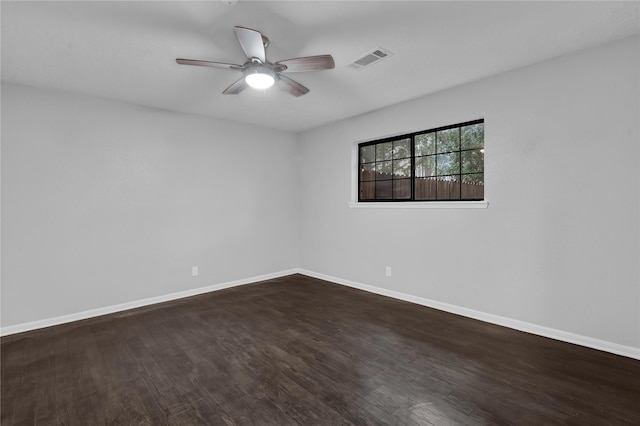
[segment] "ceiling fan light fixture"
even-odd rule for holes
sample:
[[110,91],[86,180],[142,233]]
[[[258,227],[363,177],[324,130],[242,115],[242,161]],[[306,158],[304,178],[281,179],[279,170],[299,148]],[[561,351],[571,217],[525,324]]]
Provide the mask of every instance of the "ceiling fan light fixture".
[[266,89],[272,86],[275,82],[275,77],[273,71],[266,68],[259,67],[255,67],[248,70],[248,71],[245,75],[245,82],[251,87],[257,89]]

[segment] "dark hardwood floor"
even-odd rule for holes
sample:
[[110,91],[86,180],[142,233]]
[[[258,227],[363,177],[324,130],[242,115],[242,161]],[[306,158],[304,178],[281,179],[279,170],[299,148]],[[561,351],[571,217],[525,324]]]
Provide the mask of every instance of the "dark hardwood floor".
[[538,425],[549,424],[592,425],[640,425],[640,361],[548,339],[298,275],[286,277],[97,318],[1,338],[1,425],[8,425],[448,425]]

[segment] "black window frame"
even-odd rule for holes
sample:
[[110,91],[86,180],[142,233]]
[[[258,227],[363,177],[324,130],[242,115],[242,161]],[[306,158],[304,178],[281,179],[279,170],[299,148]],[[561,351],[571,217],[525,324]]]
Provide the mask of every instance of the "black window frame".
[[[436,202],[459,202],[484,201],[484,187],[482,198],[474,197],[462,198],[463,192],[462,190],[463,176],[477,173],[463,173],[462,152],[472,151],[480,149],[484,154],[484,127],[485,119],[480,119],[419,131],[376,140],[359,143],[357,151],[357,166],[358,180],[357,184],[358,200],[359,203],[384,202],[384,203],[413,202]],[[437,152],[437,136],[435,141],[436,147],[434,153],[429,155],[436,157],[439,155],[456,153],[460,156],[459,163],[459,173],[447,175],[459,177],[459,198],[451,198],[437,199],[437,182],[436,185],[436,199],[416,199],[416,190],[415,186],[416,176],[416,158],[424,158],[428,156],[416,156],[415,147],[415,137],[429,133],[434,133],[457,128],[461,129],[466,126],[476,125],[477,124],[483,124],[483,130],[482,147],[462,148],[462,139],[460,136],[459,146],[457,150],[442,152]],[[362,199],[362,166],[366,164],[371,164],[375,165],[382,162],[396,162],[395,158],[379,160],[375,156],[373,162],[361,162],[362,156],[362,148],[364,147],[397,141],[401,141],[406,139],[410,139],[410,177],[394,179],[393,177],[389,179],[392,183],[391,198],[372,198]],[[410,198],[393,198],[393,182],[396,180],[402,180],[406,179],[410,181]],[[485,171],[483,158],[481,173],[484,175]],[[378,179],[373,181],[363,181],[368,182],[378,182]],[[483,177],[483,188],[484,186],[484,176]],[[436,175],[435,177],[446,175]]]

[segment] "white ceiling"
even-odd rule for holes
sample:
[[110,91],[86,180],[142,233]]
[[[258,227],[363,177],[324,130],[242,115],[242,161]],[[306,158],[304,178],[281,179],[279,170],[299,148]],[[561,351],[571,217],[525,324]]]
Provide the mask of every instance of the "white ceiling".
[[[301,131],[554,57],[639,33],[639,2],[635,1],[544,2],[324,1],[239,1],[235,6],[219,0],[210,1],[18,2],[1,1],[2,81],[82,93],[159,108],[233,120],[292,131]],[[307,95],[297,98],[273,88],[265,92],[249,89],[238,95],[221,95],[222,90],[241,76],[237,71],[177,65],[174,58],[180,57],[242,64],[246,60],[233,32],[234,24],[259,30],[272,40],[266,56],[269,62],[308,55],[333,54],[337,69],[310,73],[287,74],[311,89]],[[392,57],[357,72],[346,65],[378,45],[395,53]]]

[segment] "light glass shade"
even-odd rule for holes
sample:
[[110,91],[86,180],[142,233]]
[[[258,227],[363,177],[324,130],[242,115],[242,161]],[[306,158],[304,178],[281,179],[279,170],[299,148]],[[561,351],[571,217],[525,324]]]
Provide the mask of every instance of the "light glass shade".
[[275,80],[273,76],[269,74],[257,72],[255,73],[251,73],[246,75],[245,80],[248,85],[253,88],[260,89],[265,89],[270,87],[274,84]]

